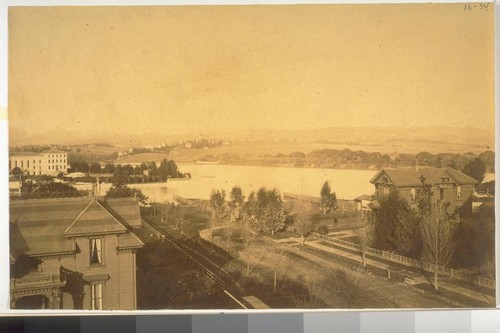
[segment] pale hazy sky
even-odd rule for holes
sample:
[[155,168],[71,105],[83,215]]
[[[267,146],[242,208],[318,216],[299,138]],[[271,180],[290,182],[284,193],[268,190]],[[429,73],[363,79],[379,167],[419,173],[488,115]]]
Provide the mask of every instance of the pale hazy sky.
[[464,4],[421,5],[363,5],[131,7],[11,7],[9,11],[9,109],[10,127],[34,134],[56,130],[82,131],[91,128],[97,131],[150,132],[178,134],[247,129],[309,129],[341,126],[473,126],[493,129],[494,123],[494,78],[493,9],[464,11]]

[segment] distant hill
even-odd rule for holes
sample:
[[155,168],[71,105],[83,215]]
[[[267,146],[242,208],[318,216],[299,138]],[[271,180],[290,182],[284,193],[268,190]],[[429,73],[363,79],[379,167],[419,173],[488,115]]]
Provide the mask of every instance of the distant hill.
[[461,146],[466,151],[468,146],[473,150],[494,150],[494,128],[488,129],[472,127],[462,128],[440,127],[411,127],[357,127],[353,128],[341,127],[333,127],[313,130],[244,130],[231,132],[209,133],[202,133],[190,135],[169,135],[167,127],[164,133],[130,133],[125,129],[114,129],[104,133],[95,133],[91,129],[83,130],[62,130],[54,132],[31,135],[21,129],[11,128],[9,135],[10,141],[9,145],[48,144],[62,144],[66,145],[83,144],[89,144],[95,142],[101,142],[119,145],[145,145],[154,142],[170,142],[181,141],[203,138],[221,138],[233,141],[258,143],[263,142],[314,143],[322,143],[355,146],[378,146],[403,147],[417,144],[423,148],[427,145],[444,145]]

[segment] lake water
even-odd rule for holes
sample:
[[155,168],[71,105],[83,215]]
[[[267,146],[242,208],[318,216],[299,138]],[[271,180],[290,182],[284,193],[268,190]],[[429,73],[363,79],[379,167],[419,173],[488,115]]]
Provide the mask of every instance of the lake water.
[[[216,165],[206,164],[179,164],[180,171],[191,173],[192,178],[188,180],[170,180],[166,183],[136,184],[129,184],[128,187],[139,188],[148,197],[150,202],[167,202],[173,200],[173,195],[178,195],[185,198],[202,199],[209,199],[211,191],[215,189],[224,189],[228,194],[234,185],[240,186],[246,197],[252,191],[256,191],[263,186],[267,188],[276,188],[281,192],[295,193],[319,197],[321,188],[324,182],[328,180],[338,199],[344,199],[351,200],[360,195],[374,193],[374,187],[369,180],[376,174],[377,170],[324,169],[312,168],[259,167],[253,166]],[[104,194],[111,185],[107,184],[101,184],[100,194]],[[487,174],[485,178],[494,178],[494,174]]]
[[319,197],[322,185],[327,179],[339,199],[352,199],[363,194],[370,194],[374,192],[374,187],[369,181],[375,175],[376,171],[372,170],[317,169],[246,166],[222,165],[190,164],[179,164],[179,170],[191,173],[192,178],[188,180],[170,180],[165,184],[131,184],[130,187],[140,188],[150,201],[161,202],[172,200],[172,194],[187,198],[208,199],[213,189],[223,189],[229,193],[233,186],[240,185],[246,197],[252,191],[256,191],[263,186],[267,188],[277,188],[281,193],[286,192],[302,194]]

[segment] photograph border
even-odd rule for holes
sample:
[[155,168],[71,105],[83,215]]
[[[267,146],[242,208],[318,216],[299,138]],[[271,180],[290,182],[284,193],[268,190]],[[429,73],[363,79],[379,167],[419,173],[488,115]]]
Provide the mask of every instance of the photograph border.
[[[242,1],[205,0],[184,2],[178,1],[132,1],[108,0],[74,1],[52,0],[40,2],[35,0],[25,1],[8,1],[0,6],[0,145],[0,183],[5,190],[8,185],[8,136],[7,85],[8,59],[8,53],[7,28],[8,24],[7,15],[8,7],[15,6],[52,6],[69,5],[73,6],[122,5],[132,6],[137,5],[143,6],[164,5],[242,5],[269,4],[305,4],[360,3],[415,3],[415,1],[384,1],[380,0],[370,1],[255,1],[248,2]],[[83,310],[59,310],[41,311],[19,310],[13,311],[9,309],[9,293],[8,288],[10,279],[8,269],[0,269],[0,315],[29,315],[33,314],[56,315],[60,314],[71,315],[131,314],[131,311],[103,311],[99,313]],[[0,253],[9,253],[8,236],[8,191],[1,190],[0,195],[0,220],[4,221],[0,226],[0,235],[5,235],[4,242],[0,242]],[[500,27],[498,16],[499,5],[495,2],[495,42],[496,46],[495,53],[496,66],[495,85],[499,86],[499,75],[498,54],[500,37],[498,32]],[[192,314],[220,313],[220,310],[157,310],[152,311],[134,310],[134,314],[162,313],[175,314],[186,314],[186,311]],[[338,309],[302,310],[274,310],[250,310],[251,313],[268,313],[289,311],[299,313],[312,312],[339,311]],[[500,254],[499,241],[500,236],[499,219],[497,215],[496,220],[496,270],[498,278],[500,272],[499,263]],[[452,3],[481,2],[485,1],[443,1],[432,1],[432,3]],[[0,256],[0,267],[8,267],[8,261],[7,256]],[[497,308],[499,305],[499,278],[496,279],[496,298]],[[498,100],[499,90],[495,89],[496,93],[495,102],[495,115],[499,113]],[[249,310],[229,310],[224,312],[239,313],[248,313]],[[495,206],[500,202],[498,195],[500,191],[497,187],[496,191]],[[498,165],[500,158],[496,153],[496,168],[498,173]],[[346,311],[364,312],[372,310],[348,310]],[[496,134],[496,141],[495,152],[498,144],[498,132]],[[402,310],[407,311],[407,309],[395,309],[395,313]],[[392,311],[390,310],[378,309],[382,311]],[[417,1],[425,3],[427,1]],[[495,126],[497,131],[499,126]]]

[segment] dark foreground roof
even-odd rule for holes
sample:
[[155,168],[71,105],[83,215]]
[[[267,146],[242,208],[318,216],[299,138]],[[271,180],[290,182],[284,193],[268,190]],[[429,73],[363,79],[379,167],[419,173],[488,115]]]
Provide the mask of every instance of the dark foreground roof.
[[[56,199],[18,200],[10,202],[10,247],[11,255],[15,258],[22,254],[36,256],[63,253],[70,253],[76,250],[72,237],[95,234],[108,234],[117,233],[130,234],[132,233],[99,203],[92,198],[58,198]],[[118,245],[119,248],[141,247],[145,245],[134,236],[130,235],[122,238]]]
[[474,185],[478,183],[476,180],[450,167],[444,168],[435,168],[428,167],[417,170],[413,169],[394,169],[388,168],[382,169],[369,181],[374,184],[377,183],[384,174],[396,187],[414,187],[422,185],[421,176],[425,178],[425,184],[431,185],[440,182],[442,178],[449,178],[451,182],[453,182],[459,185]]

